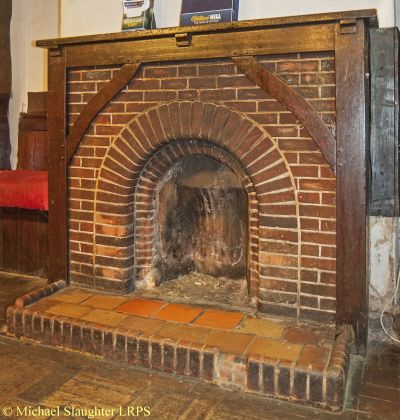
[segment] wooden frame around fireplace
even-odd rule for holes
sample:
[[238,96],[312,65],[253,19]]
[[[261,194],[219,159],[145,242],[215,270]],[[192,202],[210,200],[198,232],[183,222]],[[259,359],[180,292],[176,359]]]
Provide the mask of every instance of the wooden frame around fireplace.
[[[368,89],[367,77],[368,27],[376,26],[376,10],[360,11],[246,21],[231,23],[100,35],[40,41],[36,45],[49,49],[49,198],[49,281],[68,280],[67,185],[67,165],[86,130],[97,114],[130,80],[142,63],[230,57],[242,71],[262,89],[281,95],[283,88],[285,104],[308,130],[337,175],[337,294],[336,320],[338,325],[351,324],[354,329],[359,350],[363,351],[367,334],[367,247],[366,206],[367,201]],[[293,91],[286,91],[270,73],[257,74],[257,63],[253,57],[258,55],[334,51],[336,67],[336,103],[337,125],[336,145],[317,115]],[[88,104],[68,134],[66,122],[66,75],[68,69],[86,66],[111,65],[122,65],[121,70]],[[302,111],[301,105],[306,105],[307,112]]]

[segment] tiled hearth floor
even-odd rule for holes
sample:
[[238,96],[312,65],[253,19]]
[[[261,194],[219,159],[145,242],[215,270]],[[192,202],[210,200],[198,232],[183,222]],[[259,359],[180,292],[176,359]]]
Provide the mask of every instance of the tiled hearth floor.
[[8,330],[10,334],[57,346],[63,347],[170,373],[198,378],[206,381],[293,401],[300,401],[336,410],[342,403],[349,351],[347,334],[343,333],[336,337],[334,326],[329,324],[323,326],[275,318],[258,318],[240,313],[166,302],[160,300],[105,294],[72,287],[61,290],[30,305],[9,307],[7,314]]

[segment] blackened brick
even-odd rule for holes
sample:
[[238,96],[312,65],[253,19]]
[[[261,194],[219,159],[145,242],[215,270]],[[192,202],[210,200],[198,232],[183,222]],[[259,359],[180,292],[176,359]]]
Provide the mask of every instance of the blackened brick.
[[181,348],[177,348],[176,361],[176,372],[181,375],[185,375],[186,371],[187,359],[188,350],[185,348],[179,347]]
[[247,387],[252,390],[259,390],[260,386],[259,387],[260,368],[260,364],[256,362],[253,362],[249,361],[247,368]]
[[200,353],[196,350],[190,350],[189,355],[189,372],[190,376],[197,377],[201,376],[200,375]]
[[268,394],[269,395],[274,395],[275,391],[274,381],[275,381],[274,377],[275,373],[275,368],[273,364],[263,364],[262,369],[263,381],[263,387],[264,393]]

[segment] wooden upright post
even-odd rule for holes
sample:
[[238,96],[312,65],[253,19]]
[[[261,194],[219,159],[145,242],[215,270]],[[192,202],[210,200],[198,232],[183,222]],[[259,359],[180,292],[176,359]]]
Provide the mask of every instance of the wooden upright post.
[[366,27],[363,20],[350,19],[337,23],[335,41],[337,131],[337,251],[337,324],[351,324],[354,329],[358,351],[363,354],[366,345],[368,317],[367,292],[367,176],[368,125],[367,53]]
[[49,242],[48,247],[49,255],[48,276],[49,282],[54,282],[58,280],[67,280],[68,254],[67,249],[67,172],[65,144],[66,134],[65,102],[66,94],[66,76],[65,57],[62,49],[49,49],[49,85],[48,108],[48,120],[49,150],[48,154],[49,164]]

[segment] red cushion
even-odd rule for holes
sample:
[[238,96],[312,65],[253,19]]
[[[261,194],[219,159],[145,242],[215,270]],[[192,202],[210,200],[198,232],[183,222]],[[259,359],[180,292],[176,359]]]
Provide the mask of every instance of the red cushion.
[[20,170],[7,171],[0,171],[0,207],[13,207],[42,210],[48,210],[48,171]]

